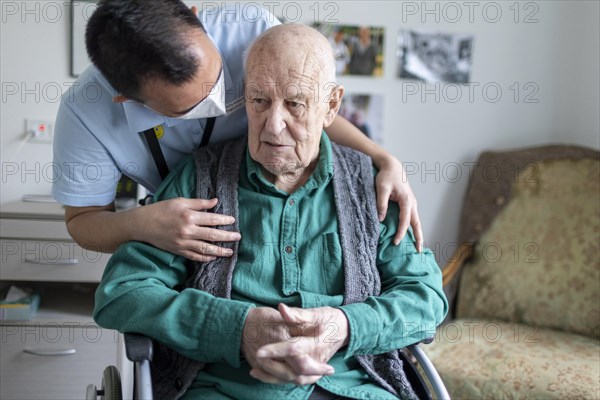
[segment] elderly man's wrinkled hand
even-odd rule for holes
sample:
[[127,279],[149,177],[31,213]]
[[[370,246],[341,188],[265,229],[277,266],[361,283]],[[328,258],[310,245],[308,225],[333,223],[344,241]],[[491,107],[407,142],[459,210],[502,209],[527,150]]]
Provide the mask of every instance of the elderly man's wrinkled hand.
[[256,356],[259,349],[268,344],[289,340],[293,337],[289,325],[278,311],[269,307],[256,307],[249,310],[244,324],[241,347],[242,354],[253,368],[260,368]]
[[293,308],[280,304],[278,308],[283,318],[290,327],[294,337],[289,339],[261,347],[257,353],[257,362],[260,368],[255,368],[250,372],[253,377],[267,383],[294,383],[299,385],[312,384],[319,380],[322,376],[334,374],[334,369],[327,363],[342,346],[346,345],[349,337],[348,321],[343,311],[329,307],[325,307],[309,309]]

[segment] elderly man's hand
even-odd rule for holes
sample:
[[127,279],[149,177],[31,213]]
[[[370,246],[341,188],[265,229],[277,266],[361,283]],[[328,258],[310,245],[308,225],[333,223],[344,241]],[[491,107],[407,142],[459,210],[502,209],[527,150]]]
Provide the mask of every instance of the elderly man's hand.
[[309,309],[293,308],[280,304],[278,308],[284,320],[293,330],[294,337],[277,343],[269,344],[260,348],[257,353],[257,362],[260,368],[253,368],[251,375],[257,379],[269,383],[294,383],[300,385],[311,384],[317,381],[324,375],[330,375],[334,373],[333,367],[327,364],[331,358],[342,346],[346,345],[349,339],[349,329],[347,319],[343,311],[330,307],[325,307]]
[[417,251],[421,252],[424,240],[420,220],[417,209],[417,200],[408,182],[403,166],[398,160],[393,157],[389,157],[384,161],[379,162],[379,172],[376,177],[377,201],[378,212],[380,221],[384,219],[386,214],[389,200],[396,201],[399,205],[399,224],[397,232],[394,239],[394,244],[398,245],[406,233],[409,223],[412,227],[416,242]]
[[278,311],[269,307],[257,307],[250,309],[244,324],[241,347],[242,354],[253,368],[259,368],[256,354],[259,349],[268,344],[291,340],[296,340],[292,337],[292,333],[299,333],[290,331],[295,327],[289,325]]

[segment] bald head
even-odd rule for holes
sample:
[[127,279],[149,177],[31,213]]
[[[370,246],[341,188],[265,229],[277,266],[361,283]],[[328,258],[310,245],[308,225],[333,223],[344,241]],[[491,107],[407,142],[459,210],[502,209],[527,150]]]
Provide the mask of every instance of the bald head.
[[313,28],[300,24],[283,24],[271,28],[258,37],[250,47],[245,60],[246,72],[251,63],[277,63],[284,59],[292,65],[295,61],[301,63],[296,66],[320,72],[319,81],[332,83],[336,81],[335,72],[335,58],[331,46],[326,37]]

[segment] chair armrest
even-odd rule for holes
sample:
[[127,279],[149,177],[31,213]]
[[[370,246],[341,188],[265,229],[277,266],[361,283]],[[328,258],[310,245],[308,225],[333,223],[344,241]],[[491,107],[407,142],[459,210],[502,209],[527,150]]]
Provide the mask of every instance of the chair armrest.
[[[450,400],[449,394],[442,380],[437,371],[426,354],[417,344],[413,344],[406,347],[416,360],[421,367],[427,377],[436,396],[436,399],[441,400]],[[432,340],[426,339],[423,343],[431,343]]]
[[422,340],[420,343],[424,344],[428,344],[432,343],[435,339],[435,337],[433,336],[429,337],[428,337]]
[[153,348],[152,339],[144,335],[133,333],[124,333],[126,353],[127,358],[134,363],[134,392],[133,399],[152,400],[153,394],[150,367],[150,363],[153,357]]
[[442,273],[443,283],[443,287],[450,283],[455,276],[463,265],[467,259],[471,258],[473,254],[474,243],[462,243],[456,251],[454,252],[449,261],[443,269]]
[[140,334],[132,333],[125,333],[124,336],[125,339],[126,353],[128,359],[134,362],[138,362],[146,360],[152,361],[153,353],[153,348],[152,339],[146,336]]

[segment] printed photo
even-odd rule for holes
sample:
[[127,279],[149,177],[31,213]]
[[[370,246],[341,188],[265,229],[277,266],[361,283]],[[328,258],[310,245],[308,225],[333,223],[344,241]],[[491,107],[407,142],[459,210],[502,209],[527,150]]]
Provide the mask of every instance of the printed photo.
[[342,102],[339,113],[341,115],[352,123],[367,136],[379,144],[383,144],[383,95],[359,94],[353,94],[345,93]]
[[468,83],[470,78],[473,46],[473,36],[465,34],[424,33],[407,30],[400,30],[398,44],[398,70],[397,74],[398,78],[424,81],[430,83],[440,82],[445,83]]
[[338,76],[345,75],[357,75],[377,77],[383,76],[383,68],[384,56],[383,52],[384,44],[384,27],[353,26],[324,24],[317,24],[312,25],[328,38],[334,50],[336,61],[336,72]]

